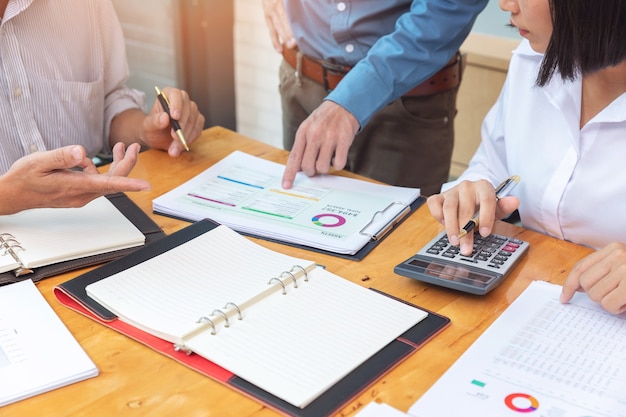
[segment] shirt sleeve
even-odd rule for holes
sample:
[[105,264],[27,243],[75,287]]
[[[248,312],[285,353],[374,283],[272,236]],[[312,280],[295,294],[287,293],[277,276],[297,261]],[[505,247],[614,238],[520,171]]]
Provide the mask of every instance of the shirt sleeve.
[[123,112],[130,109],[139,109],[145,112],[146,108],[144,93],[126,86],[129,76],[129,71],[123,33],[120,23],[111,2],[98,2],[102,5],[99,10],[100,27],[103,45],[104,69],[104,92],[105,96],[104,113],[103,150],[107,152],[111,150],[109,139],[111,124],[114,117]]
[[340,105],[353,114],[363,128],[376,112],[431,76],[444,66],[458,50],[470,31],[477,16],[487,4],[489,0],[434,0],[418,1],[412,1],[410,10],[399,18],[393,32],[380,38],[371,48],[365,58],[358,63],[329,95],[327,99]]

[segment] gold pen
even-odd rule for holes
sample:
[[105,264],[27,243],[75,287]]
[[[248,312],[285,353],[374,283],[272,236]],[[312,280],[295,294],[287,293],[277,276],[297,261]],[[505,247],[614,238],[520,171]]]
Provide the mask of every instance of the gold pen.
[[164,92],[159,89],[159,87],[155,86],[156,95],[160,103],[164,110],[168,115],[170,119],[170,122],[177,136],[184,147],[186,151],[190,151],[179,123],[171,117],[169,103],[168,99]]
[[[507,196],[510,191],[519,183],[520,179],[519,175],[513,175],[500,184],[495,190],[496,202],[498,201],[503,197]],[[467,235],[471,231],[478,226],[479,218],[479,212],[477,212],[466,224],[460,231],[458,237],[460,239]]]

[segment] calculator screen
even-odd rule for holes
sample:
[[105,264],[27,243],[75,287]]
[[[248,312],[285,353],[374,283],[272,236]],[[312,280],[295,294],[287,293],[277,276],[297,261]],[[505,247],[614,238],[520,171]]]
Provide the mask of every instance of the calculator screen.
[[406,264],[423,269],[423,273],[438,278],[462,283],[474,286],[484,287],[499,275],[496,273],[492,274],[484,273],[464,267],[456,262],[453,264],[442,262],[437,262],[432,260],[426,261],[413,258]]

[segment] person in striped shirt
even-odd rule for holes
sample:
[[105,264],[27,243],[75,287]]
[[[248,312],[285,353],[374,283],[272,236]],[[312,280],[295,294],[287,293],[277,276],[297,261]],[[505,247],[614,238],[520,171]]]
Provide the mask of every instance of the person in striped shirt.
[[[150,187],[147,181],[125,178],[134,166],[140,147],[165,150],[174,158],[184,150],[171,128],[169,117],[157,101],[147,114],[144,94],[126,86],[129,75],[123,32],[112,4],[109,0],[56,0],[52,2],[29,0],[0,0],[0,176],[0,187],[3,193],[0,215],[29,208],[48,206],[54,207],[83,205],[95,197],[111,192],[144,190]],[[175,88],[164,88],[170,100],[170,115],[180,123],[189,144],[201,135],[205,119],[186,92]],[[108,174],[99,175],[90,159],[98,154],[108,154],[114,158]]]

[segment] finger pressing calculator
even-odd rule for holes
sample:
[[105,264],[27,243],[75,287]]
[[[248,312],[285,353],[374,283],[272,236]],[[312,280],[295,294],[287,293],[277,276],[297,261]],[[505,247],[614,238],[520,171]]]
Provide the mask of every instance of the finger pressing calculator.
[[473,294],[484,295],[499,285],[528,250],[529,243],[518,239],[495,234],[483,238],[478,232],[474,232],[474,246],[472,254],[468,256],[461,255],[459,247],[451,245],[444,230],[414,255],[394,268],[395,273],[421,281]]

